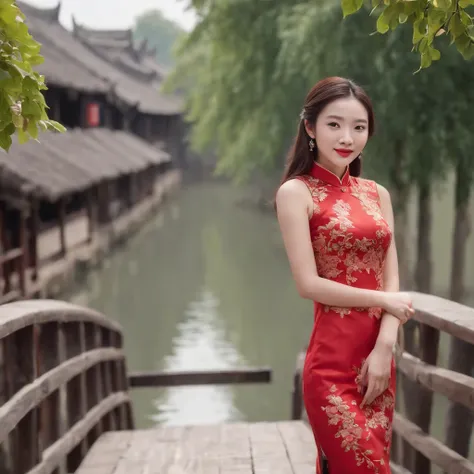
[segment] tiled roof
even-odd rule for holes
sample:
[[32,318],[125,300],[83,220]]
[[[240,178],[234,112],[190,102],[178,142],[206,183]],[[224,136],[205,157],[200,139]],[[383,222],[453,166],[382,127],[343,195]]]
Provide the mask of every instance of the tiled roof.
[[8,187],[23,193],[29,192],[37,196],[53,201],[62,196],[86,189],[104,180],[118,177],[142,170],[151,165],[170,161],[170,156],[164,151],[152,146],[142,139],[125,132],[101,128],[81,129],[77,128],[64,133],[42,132],[40,143],[33,141],[21,145],[14,143],[9,153],[0,150],[0,183],[7,183]]
[[[182,113],[183,106],[180,99],[160,92],[148,76],[142,77],[134,75],[100,52],[96,46],[76,36],[61,25],[57,19],[57,9],[41,10],[23,2],[17,2],[26,16],[26,20],[32,34],[43,46],[41,51],[47,60],[39,69],[49,82],[80,89],[89,86],[89,90],[101,91],[109,88],[121,100],[131,106],[136,106],[140,112],[159,115],[178,115]],[[118,37],[109,39],[123,43],[124,37],[120,38],[120,30]]]

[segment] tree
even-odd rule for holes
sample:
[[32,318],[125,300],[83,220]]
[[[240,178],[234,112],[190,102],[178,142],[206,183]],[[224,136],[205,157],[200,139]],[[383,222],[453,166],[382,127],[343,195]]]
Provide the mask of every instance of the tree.
[[177,66],[167,81],[170,87],[187,87],[192,80],[194,87],[189,90],[189,109],[188,118],[193,124],[191,140],[193,147],[202,152],[211,149],[219,156],[217,171],[241,181],[246,180],[258,171],[270,172],[282,166],[284,153],[288,147],[297,123],[304,94],[313,81],[302,75],[277,75],[278,57],[284,32],[278,23],[290,12],[295,2],[291,0],[281,0],[277,2],[256,2],[252,0],[235,1],[226,0],[219,2],[201,2],[197,6],[199,15],[203,17],[200,23],[179,45]]
[[176,42],[183,34],[184,30],[174,22],[165,18],[160,10],[150,10],[145,12],[136,19],[134,30],[134,38],[139,41],[146,39],[149,46],[156,48],[156,58],[158,62],[164,66],[172,66],[174,63],[173,49]]
[[37,139],[40,130],[50,130],[65,131],[64,127],[57,122],[49,119],[46,111],[47,107],[42,91],[47,89],[44,81],[44,77],[33,70],[33,66],[43,63],[43,58],[40,54],[40,46],[29,33],[27,26],[24,21],[24,16],[13,0],[0,0],[0,40],[1,44],[0,55],[0,147],[8,151],[12,143],[12,136],[17,132],[19,142],[24,143],[31,138]]
[[[371,0],[373,11],[378,15],[376,26],[378,32],[384,34],[399,27],[401,24],[408,23],[412,25],[412,34],[413,49],[419,52],[421,59],[420,68],[427,68],[435,61],[440,59],[442,53],[434,45],[437,37],[447,35],[465,59],[471,59],[474,55],[474,25],[470,7],[474,6],[474,0],[412,0],[408,1],[390,0]],[[345,17],[360,10],[364,4],[364,0],[340,0]]]

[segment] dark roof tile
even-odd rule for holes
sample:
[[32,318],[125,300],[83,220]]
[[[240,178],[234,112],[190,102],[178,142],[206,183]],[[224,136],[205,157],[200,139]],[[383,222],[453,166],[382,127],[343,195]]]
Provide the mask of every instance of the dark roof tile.
[[[27,23],[34,37],[38,37],[38,41],[44,44],[43,54],[47,56],[46,48],[55,48],[56,58],[66,62],[75,61],[84,73],[89,73],[109,84],[118,98],[130,105],[135,106],[143,113],[162,115],[178,115],[182,113],[183,105],[181,100],[173,96],[163,94],[150,81],[142,80],[132,76],[117,65],[100,56],[93,46],[81,41],[56,21],[51,20],[42,10],[22,2],[17,2],[25,14]],[[47,80],[50,73],[52,77],[58,77],[60,70],[60,66],[55,66],[53,57],[42,71]],[[68,77],[64,82],[71,82],[71,87],[74,87],[69,72]],[[47,70],[46,66],[52,66],[52,71]]]
[[108,129],[98,128],[96,129],[74,129],[61,134],[54,132],[44,132],[40,137],[40,143],[33,141],[20,145],[15,142],[9,153],[0,150],[0,182],[8,183],[8,187],[25,193],[30,192],[34,195],[53,201],[64,195],[83,190],[106,179],[110,179],[140,171],[151,165],[170,161],[170,156],[164,151],[152,146],[142,139],[122,131],[113,131]]

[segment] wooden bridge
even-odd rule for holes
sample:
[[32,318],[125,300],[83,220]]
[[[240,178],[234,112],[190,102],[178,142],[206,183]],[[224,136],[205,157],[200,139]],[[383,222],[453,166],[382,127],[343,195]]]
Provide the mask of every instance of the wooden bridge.
[[[300,354],[294,381],[291,420],[274,423],[234,423],[215,425],[168,427],[146,430],[135,430],[129,391],[134,388],[197,384],[266,383],[271,382],[271,371],[267,369],[244,369],[221,372],[163,373],[128,373],[123,350],[123,335],[117,323],[92,310],[53,300],[28,300],[0,306],[0,472],[8,474],[140,474],[205,474],[314,474],[316,459],[314,440],[306,422],[301,396],[301,363],[305,354]],[[460,361],[455,359],[449,369],[436,367],[439,335],[442,331],[470,344],[474,344],[474,309],[432,296],[413,294],[416,312],[415,351],[403,353],[397,364],[403,379],[412,383],[404,393],[405,407],[398,405],[394,423],[394,440],[392,454],[393,474],[429,474],[432,463],[448,474],[474,473],[474,465],[460,451],[466,449],[459,445],[448,447],[430,435],[431,391],[445,395],[454,402],[470,410],[474,409],[474,378],[459,373]],[[411,412],[407,407],[414,405],[419,409]],[[453,417],[460,416],[456,411],[450,411]]]
[[272,372],[268,369],[244,369],[218,372],[140,373],[128,374],[123,349],[123,336],[118,324],[91,310],[55,300],[29,300],[0,306],[0,319],[0,472],[11,474],[64,474],[161,473],[165,474],[196,473],[248,474],[253,473],[313,473],[315,464],[313,438],[307,426],[301,421],[249,424],[245,423],[211,426],[165,427],[154,430],[134,430],[133,412],[129,395],[129,388],[205,384],[269,383]]

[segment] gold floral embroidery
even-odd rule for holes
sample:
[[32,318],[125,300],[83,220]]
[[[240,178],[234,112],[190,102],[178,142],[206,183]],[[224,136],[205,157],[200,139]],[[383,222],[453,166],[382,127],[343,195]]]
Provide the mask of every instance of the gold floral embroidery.
[[[382,215],[372,182],[358,179],[351,179],[350,193],[341,198],[338,189],[316,178],[308,177],[304,179],[309,188],[318,214],[318,219],[324,220],[320,225],[311,227],[311,238],[318,272],[321,277],[337,281],[350,285],[356,285],[361,273],[372,274],[375,279],[376,286],[379,290],[383,288],[383,265],[391,234],[389,229]],[[356,203],[363,211],[374,219],[375,226],[370,223],[353,221],[352,215],[359,209],[351,209]],[[342,318],[350,313],[349,308],[342,308],[325,306],[325,311],[334,311]],[[318,205],[334,195],[337,191],[337,198],[325,207]],[[371,317],[380,317],[380,312],[376,309],[364,310]],[[362,231],[364,236],[358,239],[357,230]],[[360,224],[362,228],[357,229]]]
[[351,410],[350,406],[345,402],[341,396],[336,395],[337,391],[337,387],[333,384],[330,389],[330,393],[326,398],[329,404],[321,409],[327,413],[329,425],[333,425],[338,427],[335,437],[341,439],[341,446],[345,452],[352,451],[355,456],[357,467],[366,464],[368,468],[373,469],[375,473],[379,472],[378,465],[385,465],[384,459],[374,460],[370,457],[374,454],[372,450],[363,448],[361,440],[363,440],[364,430],[355,422],[356,412]]
[[366,213],[373,218],[377,225],[385,225],[384,220],[378,200],[370,197],[369,193],[377,193],[376,187],[374,190],[376,184],[366,180],[360,178],[353,181],[353,185],[351,188],[351,194],[358,199],[359,199]]
[[311,194],[314,206],[313,211],[313,215],[319,214],[321,211],[319,204],[325,200],[328,196],[328,192],[327,187],[323,182],[317,179],[310,176],[304,179]]
[[[376,398],[371,406],[365,407],[363,411],[365,422],[364,430],[356,421],[357,401],[351,400],[350,405],[339,395],[336,394],[338,390],[335,384],[330,387],[330,393],[326,398],[329,404],[321,409],[327,413],[329,424],[339,426],[335,436],[337,438],[342,438],[341,446],[346,452],[353,451],[356,459],[357,467],[365,464],[376,473],[380,472],[378,467],[386,464],[383,458],[376,460],[372,459],[373,451],[363,447],[364,441],[369,441],[372,435],[372,430],[379,428],[384,429],[384,442],[385,440],[384,452],[389,456],[390,449],[392,430],[389,416],[393,413],[394,405],[394,400],[388,391]],[[356,374],[355,382],[359,387],[361,368],[364,362],[364,359],[360,367],[353,367]],[[362,394],[360,388],[358,392]],[[354,407],[352,412],[351,407]]]
[[338,307],[325,305],[324,307],[324,311],[327,312],[331,311],[337,313],[342,319],[345,315],[349,315],[351,313],[351,309],[350,308]]
[[368,312],[368,316],[371,318],[373,318],[380,319],[382,315],[382,308],[373,307],[371,308],[355,308],[356,311],[363,312]]
[[[387,412],[392,416],[395,405],[395,401],[389,390],[387,390],[374,400],[371,406],[366,406],[364,409],[364,414],[366,418],[366,422],[365,424],[366,430],[374,429],[380,426],[385,430],[384,440],[385,444],[384,451],[389,453],[390,449],[392,433],[392,427]],[[361,371],[366,359],[363,357],[360,367],[353,366],[353,369],[356,374],[355,381],[359,393],[362,395],[363,391],[360,384],[361,380]],[[370,431],[368,437],[365,439],[370,439]],[[356,405],[355,400],[352,404]]]

